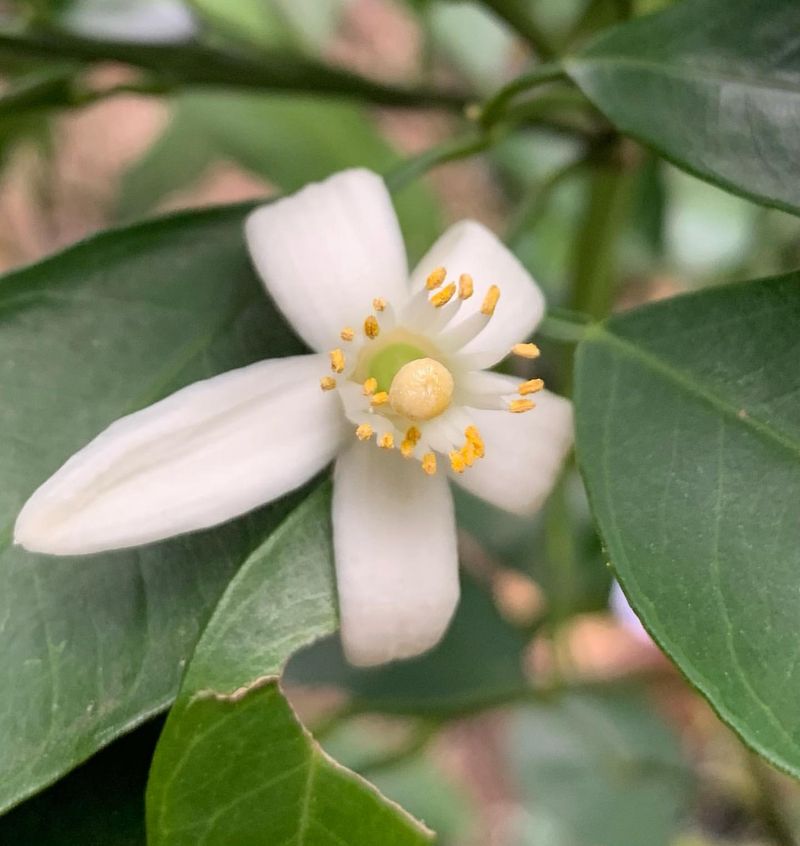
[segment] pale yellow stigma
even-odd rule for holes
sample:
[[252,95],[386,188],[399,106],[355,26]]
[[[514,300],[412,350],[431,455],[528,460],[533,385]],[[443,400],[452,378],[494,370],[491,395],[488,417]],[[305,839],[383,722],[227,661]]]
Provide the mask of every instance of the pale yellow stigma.
[[377,380],[373,377],[369,377],[364,381],[362,388],[363,393],[365,396],[369,396],[373,394],[377,389]]
[[518,343],[513,346],[511,352],[515,355],[525,358],[532,359],[539,357],[540,351],[536,345],[532,343]]
[[385,391],[381,391],[372,395],[370,401],[373,406],[381,405],[386,404],[389,400],[389,394]]
[[352,341],[355,335],[355,330],[349,327],[345,327],[340,333],[340,337],[342,341],[348,342]]
[[496,285],[492,285],[488,290],[484,298],[481,308],[481,313],[487,316],[491,317],[494,313],[497,304],[500,297],[500,290]]
[[451,300],[456,291],[456,287],[455,283],[450,283],[431,297],[430,302],[437,308],[441,308]]
[[526,412],[534,408],[536,404],[532,401],[527,399],[514,399],[508,405],[508,411],[515,413],[521,413]]
[[337,383],[335,378],[330,376],[325,376],[320,379],[320,386],[323,391],[329,391],[335,389]]
[[446,269],[443,267],[439,267],[429,274],[426,280],[426,288],[429,290],[434,290],[442,285],[446,277]]
[[435,475],[437,468],[437,462],[435,454],[432,451],[423,456],[421,463],[423,471],[428,475]]
[[369,339],[374,339],[378,336],[380,329],[378,322],[375,316],[371,315],[364,320],[364,333]]
[[474,290],[474,285],[473,278],[468,274],[462,274],[459,279],[458,297],[463,300],[470,298],[473,294]]
[[381,312],[385,311],[387,304],[386,300],[382,298],[376,298],[372,300],[373,307],[376,311]]
[[377,442],[379,447],[385,449],[393,449],[394,445],[394,438],[392,434],[388,432],[382,435],[381,435]]
[[369,440],[372,436],[374,432],[373,428],[367,423],[363,423],[358,426],[355,433],[357,438],[362,441]]
[[337,373],[341,373],[344,371],[345,363],[345,359],[344,352],[340,349],[334,349],[329,353],[332,370]]
[[407,458],[411,456],[415,448],[421,437],[421,431],[416,427],[412,426],[406,431],[404,440],[401,443],[400,450],[402,455]]
[[519,386],[518,391],[520,395],[524,396],[541,391],[544,387],[544,383],[541,377],[524,382]]
[[454,388],[454,381],[450,372],[439,362],[430,358],[420,358],[407,363],[397,372],[392,381],[389,392],[389,402],[396,413],[411,420],[429,420],[437,416],[447,409],[451,401]]

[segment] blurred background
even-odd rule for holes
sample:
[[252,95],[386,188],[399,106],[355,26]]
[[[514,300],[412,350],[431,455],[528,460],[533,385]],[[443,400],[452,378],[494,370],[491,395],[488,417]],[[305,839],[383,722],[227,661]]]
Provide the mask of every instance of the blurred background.
[[[661,655],[615,588],[593,528],[578,472],[570,468],[543,513],[531,524],[459,494],[465,600],[447,641],[432,656],[385,670],[359,674],[345,668],[336,643],[322,643],[296,658],[288,672],[292,701],[328,750],[437,830],[448,846],[686,846],[790,844],[800,823],[800,791],[747,751]],[[138,94],[142,75],[120,63],[103,61],[80,73],[86,96],[55,109],[14,100],[0,109],[0,269],[8,271],[104,229],[162,212],[263,198],[356,164],[390,174],[404,160],[468,132],[468,110],[366,106],[335,98],[177,86],[174,91]],[[572,347],[568,333],[559,339],[558,307],[594,310],[575,299],[573,282],[583,269],[588,200],[609,165],[629,174],[597,224],[617,230],[612,308],[617,311],[694,288],[791,269],[800,264],[800,220],[731,196],[678,170],[631,142],[617,143],[609,160],[587,153],[587,128],[602,141],[603,123],[569,92],[553,92],[564,99],[554,119],[533,117],[479,154],[444,163],[406,186],[395,196],[413,261],[448,223],[467,216],[482,221],[504,238],[543,287],[555,315],[542,345],[546,382],[556,391],[569,393]],[[394,86],[445,85],[479,102],[531,64],[533,56],[505,22],[478,3],[423,0],[197,0],[190,8],[175,0],[1,3],[0,12],[16,20],[37,20],[84,38],[166,43],[204,34],[314,58]],[[606,4],[592,0],[530,0],[543,31],[556,43],[580,43]],[[6,94],[38,69],[28,58],[2,63]],[[42,800],[66,807],[70,788],[61,785]],[[73,71],[50,61],[41,80]],[[662,0],[638,3],[635,15],[668,5]],[[43,806],[29,803],[14,814],[42,813]]]

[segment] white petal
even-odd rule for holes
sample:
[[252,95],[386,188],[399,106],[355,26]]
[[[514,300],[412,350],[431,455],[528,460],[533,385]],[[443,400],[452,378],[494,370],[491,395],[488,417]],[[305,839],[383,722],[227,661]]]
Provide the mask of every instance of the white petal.
[[[568,400],[545,390],[533,395],[537,407],[523,414],[513,414],[507,411],[477,410],[469,412],[485,443],[485,456],[462,474],[453,474],[453,478],[467,490],[499,507],[521,515],[531,514],[541,507],[558,478],[563,462],[573,443],[572,405]],[[508,393],[513,392],[520,380],[506,377],[509,384]]]
[[255,265],[272,297],[300,336],[315,350],[324,351],[340,345],[339,332],[346,326],[358,329],[372,309],[372,300],[380,296],[396,306],[402,306],[407,298],[407,261],[399,225],[385,184],[381,178],[368,170],[356,169],[339,173],[322,182],[309,185],[293,195],[262,207],[251,213],[246,222],[247,243]]
[[337,459],[333,503],[334,542],[343,644],[348,660],[355,665],[368,666],[420,654],[435,645],[444,633],[458,601],[459,591],[455,524],[452,497],[445,474],[425,475],[418,461],[401,458],[398,453],[381,450],[372,443],[355,443]]
[[326,359],[322,354],[264,361],[189,386],[154,405],[116,421],[62,467],[32,495],[17,519],[14,541],[30,550],[55,554],[79,554],[138,545],[225,522],[299,486],[331,460],[341,441],[343,420],[337,394],[320,390],[319,377],[326,372]]
[[452,226],[437,241],[417,266],[412,276],[412,290],[416,291],[422,288],[429,273],[437,267],[446,267],[449,279],[457,280],[461,274],[468,273],[473,277],[475,292],[453,321],[454,327],[479,309],[484,295],[493,283],[500,288],[501,295],[493,316],[484,330],[463,348],[466,353],[487,353],[487,366],[508,355],[513,345],[528,338],[541,320],[545,307],[543,294],[533,279],[513,254],[484,226],[474,221],[466,220]]

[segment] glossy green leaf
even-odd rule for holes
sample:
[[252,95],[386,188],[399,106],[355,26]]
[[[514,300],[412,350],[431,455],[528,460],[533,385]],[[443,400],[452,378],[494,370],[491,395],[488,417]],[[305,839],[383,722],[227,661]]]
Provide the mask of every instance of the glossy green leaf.
[[[287,192],[295,191],[307,182],[321,179],[339,170],[358,166],[384,172],[399,162],[400,157],[380,134],[373,120],[359,106],[309,97],[249,94],[219,94],[197,92],[178,97],[173,118],[163,137],[126,175],[120,200],[121,210],[127,217],[142,214],[170,191],[187,184],[199,176],[201,166],[215,157],[232,160]],[[430,190],[419,182],[399,192],[394,199],[411,258],[419,257],[430,245],[440,231],[439,208]],[[184,147],[184,160],[180,159],[180,147]]]
[[797,518],[800,484],[800,274],[714,289],[657,304],[613,318],[591,330],[579,348],[576,380],[577,448],[592,507],[610,560],[632,604],[652,635],[720,714],[755,749],[792,774],[800,774],[800,676],[797,659],[797,620],[800,615],[800,522]]
[[278,685],[284,663],[299,646],[336,629],[337,621],[330,520],[330,488],[327,484],[302,504],[250,559],[230,585],[199,642],[177,702],[170,713],[153,762],[147,797],[147,825],[149,846],[216,846],[269,846],[280,843],[365,846],[377,843],[399,846],[429,843],[430,833],[380,796],[371,786],[327,757],[299,722]]
[[323,641],[296,655],[287,670],[287,678],[294,682],[337,686],[348,692],[361,709],[397,713],[443,715],[486,706],[513,696],[528,687],[522,668],[522,654],[528,642],[528,637],[501,618],[489,594],[467,577],[462,577],[462,597],[452,623],[441,643],[429,653],[414,659],[372,669],[356,669],[346,663],[338,638]]
[[800,27],[800,6],[793,0],[686,0],[655,15],[632,21],[601,35],[579,54],[567,60],[566,69],[590,99],[621,130],[643,140],[686,169],[735,192],[794,212],[800,211],[797,188],[800,141],[796,117],[800,102],[800,63],[795,38]]
[[524,805],[528,808],[531,829],[550,836],[520,842],[545,843],[561,846],[668,846],[687,809],[692,776],[680,753],[677,739],[641,698],[622,693],[607,696],[575,694],[555,699],[553,703],[532,706],[516,714],[510,730],[508,751],[520,785]]
[[147,716],[165,707],[173,699],[186,660],[209,612],[232,575],[292,505],[284,501],[220,529],[120,553],[67,559],[32,555],[10,545],[13,520],[27,496],[67,458],[113,420],[199,378],[270,356],[302,349],[271,305],[249,264],[242,237],[243,206],[226,209],[183,215],[101,235],[50,259],[6,276],[0,283],[0,382],[3,401],[0,413],[0,513],[3,527],[0,560],[0,629],[2,633],[0,703],[0,809],[8,806],[53,780]]

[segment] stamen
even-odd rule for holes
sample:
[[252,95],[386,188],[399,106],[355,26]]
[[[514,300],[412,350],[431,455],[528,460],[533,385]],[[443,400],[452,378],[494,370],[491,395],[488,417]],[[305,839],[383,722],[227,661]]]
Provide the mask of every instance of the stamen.
[[340,337],[342,341],[348,342],[352,341],[355,335],[355,330],[349,327],[346,327],[341,330]]
[[385,391],[381,391],[372,395],[370,401],[373,406],[382,405],[389,401],[389,394]]
[[519,386],[518,391],[520,395],[524,396],[541,391],[544,387],[544,383],[541,377],[524,382]]
[[323,391],[328,391],[333,390],[336,386],[336,378],[329,376],[325,376],[320,379],[320,386]]
[[428,475],[435,475],[437,468],[437,463],[436,456],[432,451],[424,455],[421,462],[423,471]]
[[488,290],[483,301],[481,308],[481,313],[490,317],[493,315],[500,296],[500,290],[496,285],[492,285]]
[[378,447],[385,449],[393,449],[394,445],[394,438],[392,433],[388,432],[380,436],[378,440]]
[[434,290],[442,285],[446,277],[446,269],[443,267],[439,267],[429,274],[426,281],[426,288],[429,290]]
[[449,455],[451,467],[453,471],[460,474],[464,472],[467,466],[466,460],[460,451],[451,451]]
[[532,343],[518,343],[513,346],[511,350],[512,354],[525,358],[532,359],[539,357],[540,351],[536,345]]
[[522,413],[530,410],[534,408],[536,404],[532,401],[527,399],[515,399],[510,402],[507,407],[507,410],[513,413]]
[[364,441],[368,440],[373,436],[374,431],[369,423],[362,423],[357,427],[355,432],[356,436],[359,440]]
[[465,436],[468,442],[473,446],[476,458],[483,458],[485,454],[485,449],[483,440],[477,427],[473,426],[468,426],[465,431]]
[[335,349],[329,352],[331,364],[331,369],[337,373],[341,373],[344,371],[345,363],[345,359],[344,352],[340,349]]
[[468,274],[462,274],[459,279],[459,284],[458,297],[463,300],[469,298],[473,295],[474,287],[473,278]]
[[378,384],[376,379],[374,377],[370,377],[365,380],[362,389],[364,395],[369,396],[373,394],[377,389]]
[[386,300],[382,298],[376,298],[372,300],[373,307],[376,311],[381,312],[385,311],[387,304]]
[[371,315],[364,320],[364,332],[367,337],[371,339],[374,339],[378,336],[380,329],[378,322],[375,316]]
[[452,298],[456,291],[456,287],[455,283],[450,283],[431,297],[430,301],[436,308],[440,308],[448,303]]
[[471,467],[474,463],[477,457],[474,445],[470,441],[466,441],[460,452],[460,453],[467,467]]
[[402,455],[407,458],[412,455],[413,451],[421,437],[421,431],[412,425],[407,431],[404,439],[401,443],[400,450]]

